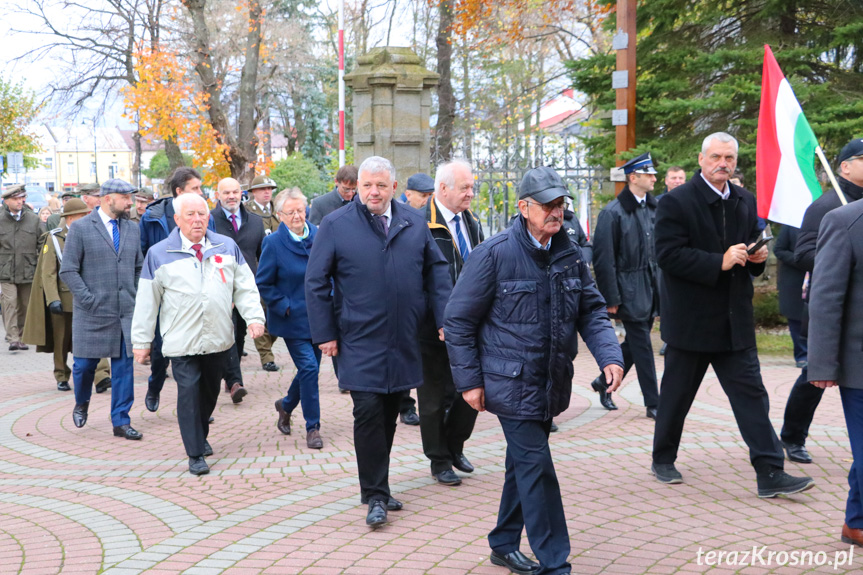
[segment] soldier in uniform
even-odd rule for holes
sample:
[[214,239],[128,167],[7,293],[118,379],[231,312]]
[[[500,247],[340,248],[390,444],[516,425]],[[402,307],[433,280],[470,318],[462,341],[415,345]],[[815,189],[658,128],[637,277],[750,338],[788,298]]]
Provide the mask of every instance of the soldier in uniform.
[[[61,219],[63,216],[63,206],[60,211],[49,216],[46,222],[46,230],[49,231],[61,227]],[[60,197],[61,198],[62,206],[66,205],[68,201],[74,198],[78,198],[76,191],[69,190],[62,193]]]
[[[25,342],[37,346],[37,352],[53,353],[54,363],[54,375],[58,391],[70,391],[69,380],[72,372],[67,363],[67,358],[72,346],[72,295],[68,287],[58,277],[68,226],[88,214],[90,210],[84,202],[77,198],[72,198],[64,203],[62,218],[62,227],[52,229],[40,240],[43,245],[38,260],[28,306],[28,311],[23,336]],[[110,380],[109,363],[103,358],[98,365],[95,380],[101,383],[102,391],[108,388],[103,381]]]
[[[275,181],[266,176],[261,175],[254,178],[248,190],[250,198],[245,202],[244,206],[248,212],[258,215],[263,219],[265,236],[275,232],[281,224],[272,201],[272,196],[277,187]],[[279,369],[274,360],[272,349],[275,339],[266,329],[264,335],[254,339],[255,346],[259,354],[263,370],[274,372]],[[240,357],[246,356],[243,347],[238,347],[237,351]]]
[[135,205],[130,214],[130,220],[136,222],[140,222],[141,217],[143,216],[148,206],[154,199],[154,194],[149,188],[143,187],[134,194]]
[[25,206],[26,192],[24,185],[15,185],[7,188],[2,195],[4,207],[0,212],[0,293],[0,303],[9,351],[26,350],[30,348],[21,341],[21,331],[24,325],[38,253],[38,240],[42,231],[42,223],[39,217],[30,209]]

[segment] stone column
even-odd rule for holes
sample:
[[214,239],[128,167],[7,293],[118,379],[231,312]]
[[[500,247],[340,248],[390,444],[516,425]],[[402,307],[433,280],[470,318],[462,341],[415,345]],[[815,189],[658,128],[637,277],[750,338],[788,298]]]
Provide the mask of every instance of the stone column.
[[398,196],[402,193],[408,177],[420,171],[429,174],[431,139],[429,121],[431,102],[431,89],[439,83],[439,75],[423,67],[420,58],[409,48],[383,47],[373,49],[358,58],[356,68],[345,77],[346,84],[352,88],[354,158],[357,168],[365,158],[375,155],[385,157],[394,163],[399,183]]

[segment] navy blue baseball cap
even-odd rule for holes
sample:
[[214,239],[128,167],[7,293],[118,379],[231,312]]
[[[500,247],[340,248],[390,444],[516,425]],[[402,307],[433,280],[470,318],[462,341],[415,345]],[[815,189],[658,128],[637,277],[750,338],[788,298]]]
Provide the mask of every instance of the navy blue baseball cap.
[[425,193],[436,191],[434,181],[431,177],[424,173],[418,173],[409,177],[405,189]]
[[530,170],[526,172],[519,187],[519,192],[518,199],[531,199],[541,204],[546,204],[551,202],[560,197],[571,197],[564,182],[556,171],[550,167],[542,166]]
[[649,152],[647,152],[630,160],[621,166],[625,174],[635,173],[648,174],[657,174]]
[[857,138],[852,140],[841,149],[838,158],[838,164],[856,157],[863,156],[863,138]]
[[120,194],[131,194],[138,190],[127,182],[120,179],[114,178],[108,180],[101,185],[101,196],[105,196],[113,193]]

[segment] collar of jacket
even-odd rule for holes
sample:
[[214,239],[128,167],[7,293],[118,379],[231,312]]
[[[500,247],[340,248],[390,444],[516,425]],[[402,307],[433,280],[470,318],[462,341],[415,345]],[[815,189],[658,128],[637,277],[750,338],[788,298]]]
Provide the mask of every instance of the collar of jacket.
[[300,241],[296,241],[291,237],[287,226],[282,222],[277,229],[276,234],[284,247],[288,250],[299,255],[308,256],[313,244],[318,228],[308,221],[306,223],[309,229],[309,233],[307,237]]
[[[447,234],[452,235],[449,229],[448,224],[436,204],[436,199],[432,196],[425,209],[426,220],[428,221],[429,228],[434,229],[445,229]],[[468,208],[460,214],[468,229],[469,234],[474,234],[470,227],[469,221],[478,222],[478,218]]]
[[863,198],[863,187],[859,186],[840,176],[837,176],[837,183],[844,194],[853,201]]
[[[624,188],[617,197],[617,198],[624,211],[628,213],[634,213],[639,207],[639,201],[633,193],[626,184]],[[649,192],[644,196],[648,207],[656,207],[657,203],[654,197]]]
[[[229,219],[225,212],[224,208],[222,206],[220,201],[218,201],[215,207],[211,211],[211,215],[214,217],[218,217],[227,221],[229,221]],[[244,225],[248,220],[247,216],[248,212],[247,208],[244,206],[243,202],[239,202],[239,211],[241,222]]]
[[[400,207],[398,202],[394,198],[391,202],[391,217],[388,225],[389,233],[387,238],[390,239],[403,228],[412,225],[409,219],[402,216]],[[367,220],[374,231],[382,234],[379,229],[373,215],[368,209],[366,205],[358,201],[349,203],[348,206],[356,204],[360,213],[364,215]]]
[[[701,175],[701,169],[695,171],[690,181],[702,195],[708,204],[714,203],[722,199],[707,183]],[[730,182],[727,183],[730,191],[728,199],[731,200],[736,200],[740,198],[739,188]]]
[[160,198],[149,204],[145,212],[141,217],[141,220],[158,220],[166,216],[167,204],[175,198],[171,197],[166,197],[164,198]]
[[552,236],[550,249],[546,250],[536,247],[528,236],[530,232],[527,228],[525,219],[520,213],[512,227],[513,232],[520,243],[536,261],[541,262],[545,261],[550,262],[555,260],[561,257],[575,252],[571,242],[565,229],[562,224],[559,231]]
[[[203,257],[206,258],[215,253],[228,253],[222,238],[225,236],[220,236],[208,228],[205,233],[205,237],[210,243],[210,248],[205,251]],[[180,229],[177,225],[165,241],[167,251],[179,251],[183,253],[187,253],[182,250],[182,240],[180,236]]]

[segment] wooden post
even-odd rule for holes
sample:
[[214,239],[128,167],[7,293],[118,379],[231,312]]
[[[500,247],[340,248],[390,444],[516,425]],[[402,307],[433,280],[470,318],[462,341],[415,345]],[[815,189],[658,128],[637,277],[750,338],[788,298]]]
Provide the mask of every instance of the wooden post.
[[[616,125],[616,151],[618,155],[635,147],[636,141],[635,119],[636,103],[636,0],[617,0],[617,24],[618,32],[622,32],[628,35],[628,43],[625,49],[617,50],[616,59],[616,69],[620,71],[627,70],[628,82],[626,88],[620,88],[616,90],[616,109],[621,110],[627,110],[627,125]],[[615,182],[616,194],[621,192],[624,186],[623,182]],[[625,161],[618,159],[615,166],[621,166]]]

